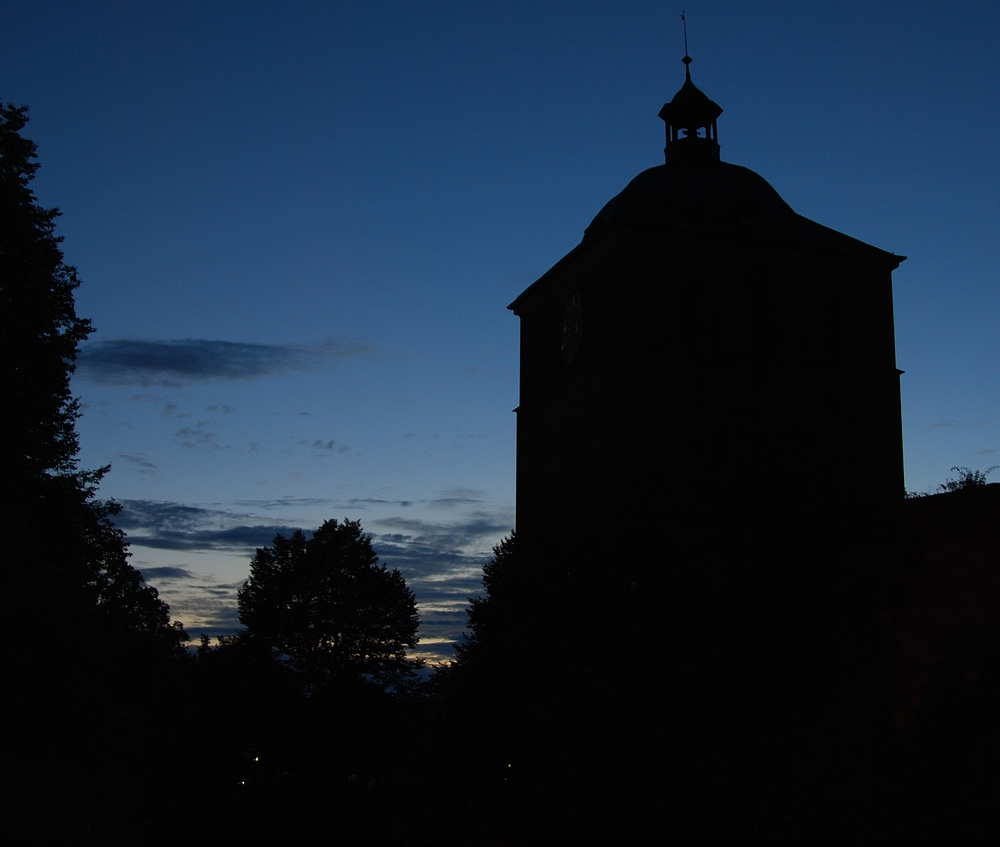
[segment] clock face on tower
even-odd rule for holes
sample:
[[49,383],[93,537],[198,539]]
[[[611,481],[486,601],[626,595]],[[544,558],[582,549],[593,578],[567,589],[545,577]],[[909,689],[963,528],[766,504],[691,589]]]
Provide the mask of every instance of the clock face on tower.
[[579,294],[573,294],[570,299],[565,310],[560,332],[560,351],[564,361],[568,364],[572,362],[577,353],[579,345],[583,319],[581,303]]

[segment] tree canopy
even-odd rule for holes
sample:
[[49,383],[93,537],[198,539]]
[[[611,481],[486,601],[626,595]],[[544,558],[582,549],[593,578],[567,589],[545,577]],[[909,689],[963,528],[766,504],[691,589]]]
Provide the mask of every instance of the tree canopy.
[[318,680],[368,678],[384,685],[401,684],[413,670],[405,651],[416,645],[419,621],[414,596],[399,571],[379,564],[369,536],[363,533],[359,521],[325,521],[309,539],[299,530],[289,538],[277,534],[272,545],[258,549],[250,564],[250,576],[238,593],[239,614],[250,638],[263,641],[277,652],[288,656],[294,666]]
[[942,484],[938,486],[938,490],[945,492],[952,492],[983,487],[988,484],[987,476],[999,467],[994,465],[983,471],[970,469],[966,467],[952,466],[951,471],[959,473],[957,479],[949,478]]
[[506,642],[509,638],[509,630],[518,617],[516,605],[521,599],[518,595],[519,581],[519,565],[515,532],[493,547],[493,557],[484,565],[482,580],[485,596],[471,597],[468,611],[467,631],[462,641],[456,644],[456,657],[459,663],[466,663],[483,652],[493,652],[508,646]]
[[77,317],[73,293],[80,283],[75,268],[66,264],[54,229],[59,210],[39,206],[30,185],[37,169],[35,143],[20,134],[27,122],[27,108],[0,104],[0,313],[3,317],[0,334],[0,382],[4,391],[7,424],[4,453],[5,477],[8,484],[52,473],[66,473],[75,469],[78,443],[75,427],[79,407],[69,390],[79,344],[94,330],[89,320]]
[[[0,512],[0,526],[6,545],[0,577],[0,613],[20,642],[5,658],[20,673],[32,673],[54,661],[87,676],[95,641],[132,648],[145,643],[175,654],[186,637],[180,627],[169,625],[169,609],[127,561],[129,554],[124,534],[112,524],[118,505],[96,499],[96,487],[107,469],[78,469],[77,403],[70,386],[79,345],[93,330],[91,322],[76,315],[74,293],[80,282],[75,268],[66,264],[55,229],[58,209],[39,206],[30,184],[37,170],[36,145],[21,134],[27,122],[27,108],[0,103],[0,395],[5,399],[5,437],[0,443],[0,463],[9,505]],[[34,633],[29,646],[25,645],[25,633]]]

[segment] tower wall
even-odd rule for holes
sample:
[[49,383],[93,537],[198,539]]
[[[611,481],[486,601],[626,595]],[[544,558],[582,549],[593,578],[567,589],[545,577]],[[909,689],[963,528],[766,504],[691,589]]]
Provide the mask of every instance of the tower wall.
[[[521,320],[521,395],[518,413],[517,518],[519,535],[556,550],[592,555],[596,527],[619,523],[651,543],[673,525],[744,533],[749,528],[810,525],[846,528],[883,520],[903,496],[898,374],[894,354],[891,272],[887,264],[783,244],[660,229],[617,226],[560,263],[517,310]],[[569,363],[559,349],[568,302],[576,295],[582,311],[578,348]]]

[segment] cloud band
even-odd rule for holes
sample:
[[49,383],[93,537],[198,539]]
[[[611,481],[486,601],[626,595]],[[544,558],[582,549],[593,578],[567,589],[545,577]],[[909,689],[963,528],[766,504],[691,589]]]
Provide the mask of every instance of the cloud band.
[[310,370],[337,359],[371,356],[375,351],[375,345],[362,339],[330,339],[315,345],[269,345],[201,339],[167,340],[119,339],[88,343],[82,347],[77,360],[77,372],[81,378],[98,383],[121,385],[157,385],[172,386],[209,381],[244,380],[290,372]]

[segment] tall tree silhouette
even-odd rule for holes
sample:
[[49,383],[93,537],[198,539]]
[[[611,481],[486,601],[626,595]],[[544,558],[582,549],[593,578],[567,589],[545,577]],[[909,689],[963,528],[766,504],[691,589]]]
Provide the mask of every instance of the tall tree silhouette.
[[462,641],[455,645],[457,664],[465,666],[487,656],[494,658],[501,653],[514,653],[513,634],[519,618],[523,617],[523,607],[527,599],[524,595],[524,573],[527,569],[520,564],[515,532],[493,547],[493,556],[483,567],[483,582],[484,595],[470,598],[467,627]]
[[0,613],[12,637],[2,653],[6,670],[18,679],[26,696],[51,697],[52,680],[92,679],[96,643],[108,650],[145,641],[174,654],[185,636],[180,628],[169,626],[169,610],[128,563],[124,535],[111,523],[118,506],[95,498],[96,486],[107,469],[80,470],[77,459],[79,406],[69,387],[79,346],[93,330],[90,321],[76,315],[74,293],[80,282],[75,268],[65,263],[55,225],[59,210],[38,205],[30,184],[37,170],[36,145],[21,134],[27,122],[27,108],[0,103],[0,393],[5,403],[5,437],[0,442],[0,460],[8,503],[0,513],[5,549],[0,576]]
[[406,649],[416,645],[418,621],[414,596],[399,571],[379,564],[369,536],[363,533],[359,522],[328,520],[308,540],[300,530],[288,538],[278,535],[271,546],[258,549],[250,565],[250,576],[238,593],[240,619],[252,639],[258,639],[290,658],[294,666],[317,680],[348,680],[367,677],[383,685],[402,685],[412,674],[413,664],[406,659]]
[[59,210],[39,207],[29,185],[39,165],[34,160],[37,145],[20,134],[27,121],[27,108],[0,104],[0,309],[3,316],[0,340],[0,371],[6,404],[7,434],[4,440],[4,468],[7,484],[23,484],[54,473],[65,474],[75,472],[78,442],[74,424],[79,414],[77,401],[71,396],[69,384],[79,343],[86,339],[93,329],[90,321],[76,316],[73,291],[80,285],[75,268],[65,264],[54,229]]

